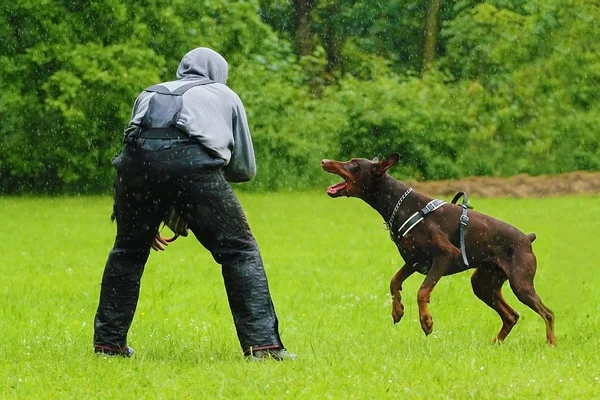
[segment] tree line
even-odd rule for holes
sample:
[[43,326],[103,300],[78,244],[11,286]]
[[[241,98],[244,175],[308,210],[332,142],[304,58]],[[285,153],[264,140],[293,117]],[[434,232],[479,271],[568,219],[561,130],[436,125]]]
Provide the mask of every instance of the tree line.
[[319,168],[320,158],[375,157],[398,151],[402,161],[393,174],[414,179],[456,178],[469,175],[506,176],[522,173],[534,175],[600,169],[600,48],[600,8],[596,0],[377,0],[207,0],[201,3],[188,0],[139,0],[125,3],[118,0],[13,0],[0,6],[0,193],[107,193],[114,177],[110,160],[118,153],[135,97],[145,86],[172,79],[181,56],[196,46],[213,47],[231,63],[229,83],[246,105],[258,162],[258,177],[245,188],[257,190],[311,188],[331,181]]

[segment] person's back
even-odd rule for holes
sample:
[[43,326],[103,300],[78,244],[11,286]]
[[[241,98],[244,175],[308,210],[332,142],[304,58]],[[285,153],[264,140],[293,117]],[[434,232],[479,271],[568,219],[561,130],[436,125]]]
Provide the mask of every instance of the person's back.
[[[181,104],[171,125],[180,129],[199,143],[215,157],[223,160],[226,164],[225,173],[229,182],[239,182],[248,181],[254,177],[256,170],[254,154],[244,106],[236,93],[226,86],[228,74],[228,65],[225,59],[211,49],[199,48],[190,52],[183,58],[177,71],[177,80],[159,84],[171,93],[193,82],[201,83],[188,89],[181,95]],[[152,126],[152,110],[162,111],[161,104],[172,99],[158,100],[160,96],[174,97],[152,91],[143,91],[136,100],[133,115],[125,134],[130,135],[137,130],[145,128],[162,128],[166,126]],[[150,108],[153,103],[158,103],[159,107]],[[160,122],[164,122],[165,118],[160,118]]]
[[225,85],[228,71],[227,62],[217,53],[205,47],[190,51],[182,60],[177,73],[178,80],[155,85],[142,92],[135,102],[131,122],[125,132],[125,148],[114,161],[116,171],[114,216],[117,222],[117,236],[105,268],[98,310],[96,314],[94,342],[95,351],[104,354],[129,356],[134,352],[128,347],[126,338],[138,300],[140,280],[154,239],[161,237],[157,233],[160,224],[171,210],[175,211],[221,266],[227,294],[241,346],[245,355],[256,358],[290,359],[296,356],[286,352],[279,337],[277,317],[272,303],[260,253],[237,198],[227,180],[239,182],[252,179],[256,171],[252,144],[244,108],[238,96]]

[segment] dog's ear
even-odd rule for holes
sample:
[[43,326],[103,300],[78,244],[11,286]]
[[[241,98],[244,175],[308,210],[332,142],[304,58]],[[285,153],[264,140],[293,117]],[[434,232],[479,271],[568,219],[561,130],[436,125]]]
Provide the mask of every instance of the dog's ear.
[[378,163],[379,162],[379,158],[377,157],[375,157],[371,160],[374,162]]
[[397,153],[391,153],[391,154],[387,156],[384,160],[380,161],[377,165],[377,169],[380,175],[384,175],[387,170],[399,162],[399,154]]

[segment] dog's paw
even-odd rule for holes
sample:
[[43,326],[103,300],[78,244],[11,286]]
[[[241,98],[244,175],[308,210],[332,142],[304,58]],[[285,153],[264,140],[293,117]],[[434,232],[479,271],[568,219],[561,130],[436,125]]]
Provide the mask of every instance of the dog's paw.
[[401,313],[392,312],[392,316],[394,323],[395,324],[399,323],[401,320],[403,316],[403,312]]
[[394,323],[395,324],[399,322],[402,318],[404,314],[404,306],[400,303],[398,303],[394,302],[392,308],[392,313],[391,313]]
[[433,321],[430,315],[425,315],[420,318],[420,320],[422,329],[424,332],[426,336],[427,336],[432,333],[433,329]]

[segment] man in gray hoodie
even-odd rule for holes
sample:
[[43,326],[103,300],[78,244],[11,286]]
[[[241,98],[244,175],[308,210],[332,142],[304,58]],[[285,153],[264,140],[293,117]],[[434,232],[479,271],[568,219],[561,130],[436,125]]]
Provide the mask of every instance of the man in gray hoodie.
[[228,182],[242,182],[251,180],[256,172],[254,152],[244,107],[238,96],[227,86],[228,64],[222,56],[209,48],[196,48],[184,56],[177,71],[177,80],[152,86],[143,91],[135,101],[131,120],[125,132],[124,149],[113,161],[117,171],[113,217],[117,223],[116,241],[105,266],[98,307],[94,323],[94,347],[96,353],[129,357],[134,353],[127,343],[127,334],[137,306],[141,277],[152,246],[157,240],[166,244],[157,233],[160,224],[172,209],[180,215],[202,245],[211,252],[215,260],[220,264],[230,307],[240,343],[245,355],[253,359],[271,358],[277,360],[292,359],[296,356],[286,351],[279,335],[277,318],[271,298],[261,256],[240,204]]

